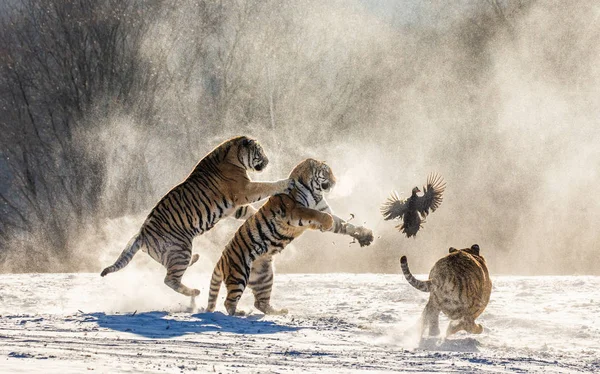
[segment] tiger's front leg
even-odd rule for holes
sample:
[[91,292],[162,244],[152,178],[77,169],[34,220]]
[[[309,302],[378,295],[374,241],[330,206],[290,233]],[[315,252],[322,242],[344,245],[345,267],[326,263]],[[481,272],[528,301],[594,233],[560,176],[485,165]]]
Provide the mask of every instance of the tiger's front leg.
[[344,235],[348,235],[352,237],[358,241],[361,247],[370,245],[374,238],[372,230],[362,226],[356,226],[344,220],[336,215],[334,215],[330,207],[326,204],[325,200],[322,200],[317,207],[318,210],[331,214],[334,220],[334,225],[329,231],[335,233]]
[[315,230],[328,231],[332,228],[334,224],[334,220],[332,216],[327,213],[321,212],[317,210],[309,208],[297,206],[293,209],[290,220],[287,222],[293,226],[301,227],[302,226],[307,226]]
[[192,289],[182,284],[181,281],[182,277],[189,265],[195,262],[193,257],[191,255],[191,245],[186,245],[183,244],[179,245],[173,245],[169,247],[165,247],[165,251],[168,255],[168,259],[165,265],[167,269],[167,273],[164,280],[164,283],[175,291],[184,295],[194,297],[199,295],[200,291],[197,289]]
[[234,203],[237,205],[247,205],[256,202],[273,195],[286,192],[293,187],[295,183],[293,179],[286,179],[273,182],[252,182],[250,181],[233,192]]
[[372,230],[362,226],[356,226],[334,215],[333,214],[334,222],[334,226],[332,230],[335,233],[343,234],[348,235],[352,237],[358,241],[361,247],[370,245],[374,238]]
[[252,289],[254,295],[255,301],[254,305],[257,309],[265,314],[272,314],[281,315],[289,313],[287,309],[283,309],[277,310],[270,305],[270,300],[273,283],[273,273],[272,256],[262,256],[255,260],[252,267],[248,286]]

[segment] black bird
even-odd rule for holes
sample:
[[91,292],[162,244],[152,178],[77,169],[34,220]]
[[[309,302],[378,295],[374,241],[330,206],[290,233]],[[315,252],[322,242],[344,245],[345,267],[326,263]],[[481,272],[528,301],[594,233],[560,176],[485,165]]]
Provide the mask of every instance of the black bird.
[[416,194],[422,191],[417,187],[413,187],[411,197],[401,200],[396,191],[393,192],[391,197],[382,205],[381,211],[386,221],[387,220],[398,218],[402,218],[403,223],[395,227],[409,237],[415,236],[425,222],[425,219],[430,211],[433,212],[438,208],[442,201],[446,184],[440,175],[433,173],[428,176],[427,185],[423,187],[423,197]]

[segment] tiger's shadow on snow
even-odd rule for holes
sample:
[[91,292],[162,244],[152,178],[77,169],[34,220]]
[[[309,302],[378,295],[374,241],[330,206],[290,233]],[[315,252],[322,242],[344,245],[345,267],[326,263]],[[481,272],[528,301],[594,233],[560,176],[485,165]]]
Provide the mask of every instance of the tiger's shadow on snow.
[[94,321],[101,327],[117,331],[126,332],[150,338],[169,338],[194,333],[217,332],[225,332],[237,334],[271,334],[281,332],[291,332],[299,330],[299,327],[276,324],[276,322],[263,320],[264,315],[252,315],[245,317],[232,317],[219,312],[213,313],[200,313],[187,315],[183,318],[177,315],[162,311],[153,311],[134,314],[106,314],[102,312],[85,314],[87,321]]

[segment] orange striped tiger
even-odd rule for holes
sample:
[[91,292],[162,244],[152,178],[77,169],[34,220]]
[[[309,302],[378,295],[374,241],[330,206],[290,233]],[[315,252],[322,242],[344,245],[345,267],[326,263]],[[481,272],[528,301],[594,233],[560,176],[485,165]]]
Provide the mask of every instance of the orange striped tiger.
[[207,311],[214,311],[222,280],[224,280],[228,293],[225,303],[226,310],[230,315],[235,313],[238,301],[247,285],[253,290],[256,308],[266,314],[285,314],[287,310],[276,310],[269,304],[273,282],[272,256],[284,249],[286,245],[308,228],[330,231],[351,235],[364,245],[370,244],[373,238],[371,230],[351,225],[332,214],[322,195],[330,190],[336,183],[335,177],[327,164],[310,158],[297,165],[289,176],[295,181],[295,185],[288,194],[272,196],[264,206],[252,217],[243,224],[226,247],[214,270],[211,282]]
[[293,181],[289,179],[272,182],[252,182],[247,175],[248,170],[262,171],[267,165],[268,159],[259,143],[245,136],[239,136],[223,142],[201,160],[186,179],[167,193],[150,212],[138,233],[132,238],[115,263],[102,271],[101,276],[117,271],[126,266],[140,248],[168,269],[164,283],[175,291],[187,296],[196,296],[201,292],[197,289],[191,289],[181,283],[181,279],[187,268],[198,260],[198,254],[192,255],[192,239],[211,229],[221,218],[233,215],[239,219],[245,219],[256,210],[248,204],[285,191],[293,185]]
[[[324,198],[324,194],[332,189],[336,183],[336,178],[327,164],[313,159],[307,159],[297,165],[291,173],[289,177],[295,180],[295,187],[288,193],[296,202],[302,206],[320,211],[332,215],[335,224],[328,231],[338,234],[348,235],[359,242],[360,246],[369,246],[373,240],[373,233],[370,229],[360,226],[356,226],[342,219],[334,214]],[[272,290],[274,273],[273,271],[272,256],[263,255],[256,259],[252,266],[248,285],[252,290],[254,295],[256,308],[266,314],[287,314],[287,309],[275,310],[270,305],[270,298]]]
[[406,256],[402,256],[401,265],[404,276],[411,285],[421,291],[430,293],[430,298],[423,312],[421,334],[427,329],[430,336],[436,336],[440,333],[438,321],[440,310],[451,319],[445,336],[449,336],[461,330],[476,334],[483,332],[483,327],[474,320],[483,312],[489,302],[492,286],[485,260],[480,254],[478,245],[474,244],[470,248],[460,249],[450,248],[448,255],[437,261],[429,275],[429,280],[425,281],[417,280],[411,273],[408,267]]
[[[328,231],[339,234],[348,235],[357,240],[360,246],[369,246],[373,240],[373,232],[369,229],[361,226],[357,226],[345,221],[334,214],[324,198],[324,194],[332,189],[336,183],[336,178],[327,164],[313,159],[307,159],[297,165],[291,173],[289,177],[295,180],[295,186],[288,192],[299,205],[333,215],[334,225]],[[272,256],[261,256],[254,261],[252,266],[248,285],[252,290],[254,295],[256,308],[266,314],[278,314],[287,313],[286,309],[276,310],[270,306],[270,297],[273,285],[273,271]]]

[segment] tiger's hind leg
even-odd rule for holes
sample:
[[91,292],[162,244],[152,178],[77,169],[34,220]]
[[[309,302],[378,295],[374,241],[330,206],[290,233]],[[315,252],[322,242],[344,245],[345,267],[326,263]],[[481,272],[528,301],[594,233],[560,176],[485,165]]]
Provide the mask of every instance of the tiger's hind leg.
[[447,328],[446,333],[446,337],[448,337],[456,333],[461,330],[463,330],[463,321],[461,320],[451,320]]
[[[236,312],[238,302],[247,284],[252,261],[243,254],[230,251],[228,247],[223,253],[214,270],[211,281],[207,311],[213,311],[215,306],[221,283],[224,281],[227,289],[227,295],[224,303],[226,310],[229,315],[244,315],[244,312]],[[244,258],[243,264],[239,262],[240,258]]]
[[252,266],[252,262],[248,263],[250,268],[244,267],[230,268],[229,274],[225,278],[225,282],[227,290],[227,296],[224,305],[229,315],[243,316],[246,313],[242,311],[237,311],[237,305],[248,283],[249,273]]
[[431,297],[430,298],[423,312],[422,317],[422,329],[421,334],[428,328],[428,336],[437,336],[440,334],[439,321],[439,316],[440,310],[435,304]]
[[245,315],[245,313],[241,311],[236,311],[239,300],[245,289],[246,284],[246,280],[243,281],[243,283],[236,280],[229,279],[226,281],[227,295],[226,299],[224,303],[226,311],[230,316],[234,315],[241,316]]
[[217,299],[221,286],[223,279],[223,267],[226,266],[226,259],[222,256],[216,265],[213,272],[209,289],[209,295],[208,302],[206,310],[208,312],[212,312],[215,310]]
[[200,294],[199,289],[191,289],[181,283],[181,279],[191,261],[191,248],[184,246],[173,246],[168,249],[167,254],[168,257],[166,266],[167,268],[167,273],[164,280],[165,284],[174,290],[186,296],[194,297]]
[[288,314],[288,309],[283,309],[277,310],[270,305],[270,300],[273,282],[273,272],[272,257],[268,256],[264,256],[255,260],[252,265],[248,286],[251,288],[254,295],[255,301],[254,305],[257,309],[265,314],[280,315]]

